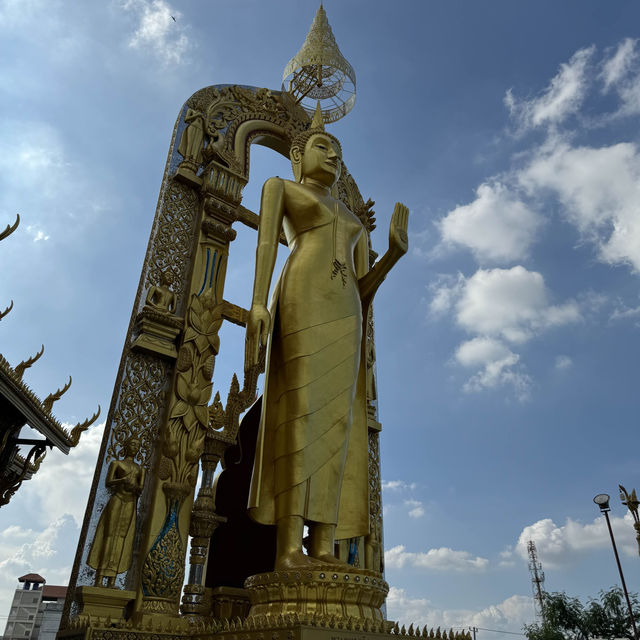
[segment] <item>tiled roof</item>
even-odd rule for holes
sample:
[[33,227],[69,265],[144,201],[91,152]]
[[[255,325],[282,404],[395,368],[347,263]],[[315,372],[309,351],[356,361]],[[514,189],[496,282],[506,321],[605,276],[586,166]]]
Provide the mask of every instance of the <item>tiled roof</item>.
[[45,585],[43,588],[43,600],[56,599],[62,599],[66,597],[67,590],[67,586],[49,585]]
[[47,581],[43,577],[38,574],[30,573],[18,578],[18,582],[29,582],[40,583],[44,583]]

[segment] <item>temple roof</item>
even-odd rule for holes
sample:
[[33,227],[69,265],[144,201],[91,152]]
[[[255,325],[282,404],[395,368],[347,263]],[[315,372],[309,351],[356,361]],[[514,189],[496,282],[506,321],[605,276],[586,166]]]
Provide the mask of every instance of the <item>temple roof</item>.
[[39,432],[44,436],[55,446],[65,453],[69,452],[70,448],[75,445],[73,437],[50,412],[46,412],[41,401],[31,389],[17,375],[6,359],[0,353],[0,402],[3,400],[8,403],[24,416],[26,424]]

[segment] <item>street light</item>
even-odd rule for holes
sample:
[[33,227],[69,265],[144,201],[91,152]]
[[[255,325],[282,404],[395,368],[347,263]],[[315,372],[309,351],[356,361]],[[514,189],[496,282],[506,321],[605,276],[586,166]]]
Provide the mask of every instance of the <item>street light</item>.
[[599,507],[601,512],[605,517],[609,532],[617,565],[619,572],[624,593],[628,607],[631,621],[632,623],[635,640],[639,640],[632,608],[627,589],[614,537],[608,513],[610,511],[609,502],[610,497],[606,494],[598,494],[593,499],[594,503]]

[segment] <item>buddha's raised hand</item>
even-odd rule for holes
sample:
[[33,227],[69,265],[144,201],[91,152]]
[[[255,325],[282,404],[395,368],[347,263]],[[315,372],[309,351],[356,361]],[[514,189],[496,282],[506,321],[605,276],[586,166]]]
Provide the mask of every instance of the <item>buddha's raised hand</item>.
[[408,208],[404,205],[396,202],[390,225],[389,234],[389,251],[399,256],[404,255],[408,249],[408,236],[407,232],[409,212]]

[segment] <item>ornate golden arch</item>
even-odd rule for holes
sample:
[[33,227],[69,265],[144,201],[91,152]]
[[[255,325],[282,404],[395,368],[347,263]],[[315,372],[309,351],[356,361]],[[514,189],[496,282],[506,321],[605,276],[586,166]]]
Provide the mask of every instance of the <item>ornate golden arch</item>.
[[[237,233],[232,226],[236,221],[257,229],[259,216],[241,206],[242,192],[249,179],[249,154],[252,143],[267,146],[287,157],[293,137],[310,126],[309,115],[285,93],[238,85],[216,85],[195,92],[183,106],[175,124],[150,237],[119,368],[75,561],[62,626],[63,630],[73,619],[104,614],[113,600],[112,617],[118,618],[126,601],[135,601],[128,609],[139,620],[156,620],[158,615],[175,615],[179,610],[189,535],[192,539],[189,576],[182,607],[183,614],[208,614],[204,604],[204,571],[211,534],[221,519],[214,511],[213,473],[226,450],[236,442],[239,415],[253,402],[259,370],[245,372],[243,384],[235,376],[224,406],[218,394],[210,405],[212,371],[219,348],[218,331],[224,319],[244,326],[248,312],[223,298],[229,247]],[[109,500],[106,478],[110,464],[118,459],[123,443],[134,436],[141,444],[135,461],[147,473],[130,525],[135,528],[129,565],[114,577],[115,589],[95,584],[97,570],[88,563],[100,518]],[[345,168],[338,184],[338,197],[361,218],[368,232],[374,227],[370,203],[365,204],[353,178]],[[372,514],[380,514],[377,432],[370,442]],[[171,310],[153,307],[153,293],[170,286]],[[199,462],[203,472],[202,484],[195,496]]]

